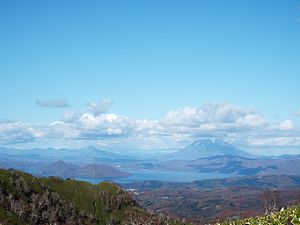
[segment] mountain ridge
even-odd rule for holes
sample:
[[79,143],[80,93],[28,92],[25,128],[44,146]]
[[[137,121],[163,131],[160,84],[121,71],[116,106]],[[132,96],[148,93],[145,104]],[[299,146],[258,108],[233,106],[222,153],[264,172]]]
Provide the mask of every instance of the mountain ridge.
[[114,167],[106,164],[94,163],[96,164],[79,165],[68,163],[62,160],[60,160],[49,164],[42,168],[38,175],[43,176],[54,176],[64,178],[74,178],[78,177],[83,178],[116,178],[125,177],[129,176],[129,174],[125,172],[121,171]]

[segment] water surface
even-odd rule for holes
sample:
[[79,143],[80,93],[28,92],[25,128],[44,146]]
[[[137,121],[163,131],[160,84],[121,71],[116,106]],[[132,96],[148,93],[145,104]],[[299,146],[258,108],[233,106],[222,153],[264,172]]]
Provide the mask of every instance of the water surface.
[[198,180],[217,178],[225,178],[233,176],[231,174],[211,173],[205,173],[185,171],[176,172],[172,171],[160,171],[142,170],[134,171],[132,170],[128,170],[130,171],[125,171],[131,174],[132,175],[127,177],[121,178],[105,178],[107,179],[99,178],[85,178],[77,177],[76,179],[90,182],[95,184],[104,181],[112,181],[117,183],[124,184],[134,182],[144,181],[151,180],[165,181],[174,182],[190,182]]

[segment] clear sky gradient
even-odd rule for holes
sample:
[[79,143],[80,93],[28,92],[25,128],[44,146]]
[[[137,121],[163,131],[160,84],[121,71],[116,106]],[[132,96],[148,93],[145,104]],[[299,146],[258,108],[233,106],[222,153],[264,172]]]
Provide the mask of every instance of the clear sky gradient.
[[[275,124],[288,119],[298,126],[300,117],[294,115],[300,108],[300,1],[293,0],[251,1],[228,0],[150,1],[131,0],[127,1],[76,1],[72,0],[32,1],[19,1],[11,0],[0,2],[0,119],[5,120],[13,120],[34,124],[48,124],[60,119],[66,110],[85,112],[88,102],[108,98],[114,102],[107,111],[137,119],[160,120],[170,111],[188,106],[197,107],[210,102],[226,102],[245,107],[251,107],[264,116],[269,123]],[[71,107],[65,108],[41,107],[36,101],[54,101],[59,100],[67,102]]]

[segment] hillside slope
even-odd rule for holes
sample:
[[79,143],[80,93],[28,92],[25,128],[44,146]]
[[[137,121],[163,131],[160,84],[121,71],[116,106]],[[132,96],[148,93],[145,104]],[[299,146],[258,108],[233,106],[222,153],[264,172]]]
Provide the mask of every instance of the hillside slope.
[[234,221],[230,222],[226,222],[218,225],[299,225],[300,223],[300,207],[293,207],[286,209],[282,209],[280,212],[272,213],[269,215],[258,217],[249,218],[247,219]]
[[53,177],[51,178],[37,178],[25,173],[13,170],[4,170],[0,169],[0,224],[11,225],[21,225],[25,224],[38,225],[46,225],[52,224],[61,225],[65,224],[72,225],[113,224],[126,224],[139,223],[139,221],[155,221],[155,224],[178,224],[180,223],[163,216],[159,217],[146,212],[136,204],[132,197],[125,191],[116,185],[106,182],[95,185],[86,182],[71,180],[65,180]]

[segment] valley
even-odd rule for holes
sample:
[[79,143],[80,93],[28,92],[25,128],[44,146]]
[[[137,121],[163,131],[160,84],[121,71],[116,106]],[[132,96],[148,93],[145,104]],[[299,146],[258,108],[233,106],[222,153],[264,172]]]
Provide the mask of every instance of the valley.
[[272,211],[276,211],[282,208],[300,204],[300,176],[272,175],[273,176],[251,177],[240,177],[220,179],[211,179],[185,183],[153,181],[138,182],[124,185],[133,195],[139,204],[148,210],[155,213],[164,213],[173,217],[183,219],[194,224],[210,224],[244,218],[263,215]]

